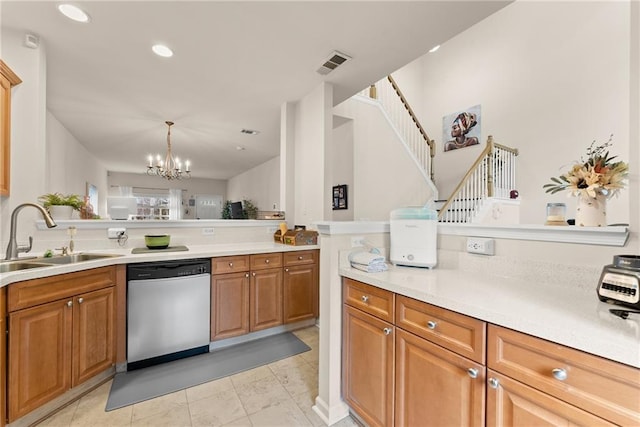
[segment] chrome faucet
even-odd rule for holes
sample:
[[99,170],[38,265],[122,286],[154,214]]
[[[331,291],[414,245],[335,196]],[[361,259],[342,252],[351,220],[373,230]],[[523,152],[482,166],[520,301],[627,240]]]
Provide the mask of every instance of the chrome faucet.
[[57,225],[51,217],[45,208],[37,204],[31,203],[24,203],[17,206],[13,211],[11,217],[11,225],[9,241],[6,252],[6,260],[10,260],[17,259],[20,252],[29,252],[32,247],[33,238],[29,236],[29,246],[22,246],[18,245],[16,240],[17,226],[17,217],[20,210],[27,206],[32,206],[40,211],[48,228],[56,227]]

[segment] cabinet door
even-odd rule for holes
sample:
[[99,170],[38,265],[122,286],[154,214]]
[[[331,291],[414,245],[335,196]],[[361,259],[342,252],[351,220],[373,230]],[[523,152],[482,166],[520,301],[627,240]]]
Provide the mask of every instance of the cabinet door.
[[9,365],[8,420],[11,422],[67,391],[71,385],[71,368],[70,362],[72,347],[72,310],[73,300],[60,300],[11,313],[9,317]]
[[394,366],[394,329],[392,325],[352,307],[345,305],[343,320],[343,397],[352,409],[370,426],[393,426],[393,412],[394,390],[393,382]]
[[282,308],[283,304],[282,297],[283,275],[282,268],[255,271],[251,272],[250,283],[250,331],[256,331],[283,324],[283,313]]
[[74,298],[73,327],[72,387],[78,385],[115,364],[115,287],[110,287],[81,295]]
[[284,267],[284,282],[283,286],[284,304],[284,322],[285,324],[313,318],[317,317],[318,287],[318,270],[317,265],[298,265],[300,266]]
[[425,421],[434,426],[484,426],[485,390],[485,370],[484,366],[398,328],[396,332],[396,394],[395,423],[396,427],[424,425]]
[[489,383],[487,397],[487,426],[594,426],[611,426],[615,425],[567,403],[493,371],[488,370]]
[[242,335],[249,332],[249,272],[243,272],[241,273],[236,273],[217,275],[212,276],[211,307],[211,341]]

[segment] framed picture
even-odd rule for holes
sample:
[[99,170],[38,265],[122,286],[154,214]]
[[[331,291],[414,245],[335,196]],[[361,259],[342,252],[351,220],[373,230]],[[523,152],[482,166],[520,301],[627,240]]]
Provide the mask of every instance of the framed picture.
[[474,145],[478,145],[481,137],[481,110],[480,105],[476,105],[465,110],[456,112],[443,117],[443,132],[444,150],[445,152]]
[[347,184],[343,185],[338,185],[333,187],[333,210],[339,210],[348,209],[347,194]]

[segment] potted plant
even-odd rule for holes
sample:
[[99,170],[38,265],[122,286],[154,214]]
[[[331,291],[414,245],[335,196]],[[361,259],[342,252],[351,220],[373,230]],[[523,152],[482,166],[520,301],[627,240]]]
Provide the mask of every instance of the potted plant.
[[64,195],[60,193],[51,193],[40,196],[38,199],[42,204],[44,208],[48,210],[52,217],[59,220],[70,219],[74,210],[79,211],[84,204],[83,198],[76,194],[72,194]]
[[244,199],[243,202],[244,217],[247,219],[257,219],[257,214],[258,210],[257,206],[255,206],[251,200]]

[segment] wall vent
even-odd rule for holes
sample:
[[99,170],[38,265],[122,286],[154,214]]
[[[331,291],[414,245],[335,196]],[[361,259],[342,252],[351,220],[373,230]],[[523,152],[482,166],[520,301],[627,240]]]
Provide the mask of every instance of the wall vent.
[[329,57],[322,65],[317,71],[319,74],[324,75],[328,74],[339,66],[346,62],[346,61],[351,59],[351,57],[343,53],[336,51],[334,51]]

